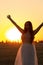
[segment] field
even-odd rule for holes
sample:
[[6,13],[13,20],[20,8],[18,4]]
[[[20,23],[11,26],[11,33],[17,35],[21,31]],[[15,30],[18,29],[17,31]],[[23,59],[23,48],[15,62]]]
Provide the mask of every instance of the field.
[[[21,44],[14,42],[7,42],[3,43],[5,42],[0,42],[0,65],[14,65],[15,58],[18,50]],[[41,42],[37,42],[39,43],[35,44],[37,53],[38,59],[38,61],[39,65],[43,65],[43,43]]]

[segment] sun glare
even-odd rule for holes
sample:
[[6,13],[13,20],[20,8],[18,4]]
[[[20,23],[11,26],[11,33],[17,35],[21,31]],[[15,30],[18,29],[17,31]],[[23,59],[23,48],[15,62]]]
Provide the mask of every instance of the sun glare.
[[18,30],[17,28],[13,28],[9,29],[6,33],[6,38],[11,41],[16,41],[16,42],[21,40],[21,34]]

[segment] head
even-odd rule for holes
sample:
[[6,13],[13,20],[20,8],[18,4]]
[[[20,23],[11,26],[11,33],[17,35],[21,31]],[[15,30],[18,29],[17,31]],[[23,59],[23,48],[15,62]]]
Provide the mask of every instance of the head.
[[27,21],[24,26],[24,30],[27,31],[32,31],[33,29],[31,21]]

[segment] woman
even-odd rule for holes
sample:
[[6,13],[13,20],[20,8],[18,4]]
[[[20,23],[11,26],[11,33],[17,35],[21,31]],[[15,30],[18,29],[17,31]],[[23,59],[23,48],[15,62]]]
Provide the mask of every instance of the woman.
[[24,30],[18,26],[15,22],[15,20],[14,22],[9,14],[7,17],[17,28],[22,34],[22,38],[21,36],[22,40],[22,44],[19,49],[16,57],[15,64],[16,65],[38,65],[36,52],[35,49],[35,48],[32,43],[34,39],[35,34],[38,32],[43,25],[43,23],[40,25],[39,26],[36,30],[33,30],[32,23],[29,21],[26,22],[24,26]]

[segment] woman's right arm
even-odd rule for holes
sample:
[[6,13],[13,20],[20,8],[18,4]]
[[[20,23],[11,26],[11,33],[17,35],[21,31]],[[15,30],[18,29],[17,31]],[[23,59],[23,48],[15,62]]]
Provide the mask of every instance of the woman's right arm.
[[7,17],[17,28],[22,34],[24,31],[21,27],[17,25],[15,21],[14,22],[9,14]]

